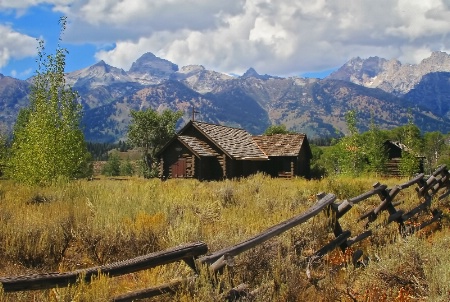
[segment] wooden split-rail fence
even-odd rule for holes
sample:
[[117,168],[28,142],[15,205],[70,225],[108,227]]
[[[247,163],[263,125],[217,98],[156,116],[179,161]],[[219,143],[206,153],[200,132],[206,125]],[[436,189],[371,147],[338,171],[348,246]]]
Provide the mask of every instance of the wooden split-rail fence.
[[[90,282],[94,276],[102,275],[113,277],[131,273],[182,260],[192,268],[195,273],[192,277],[128,293],[115,297],[112,301],[132,301],[156,296],[167,293],[174,293],[186,282],[195,280],[199,272],[199,268],[206,265],[212,274],[222,271],[225,267],[233,265],[235,256],[247,251],[284,232],[307,221],[325,210],[327,214],[331,217],[333,233],[335,238],[314,253],[309,259],[306,274],[309,278],[310,266],[332,250],[339,248],[344,252],[354,244],[372,236],[372,231],[368,229],[371,223],[375,221],[384,210],[389,214],[387,223],[397,223],[399,231],[404,236],[411,234],[439,220],[442,216],[442,212],[438,209],[431,210],[432,201],[435,196],[440,200],[450,195],[450,174],[444,164],[426,179],[424,174],[419,174],[408,182],[389,188],[385,185],[379,183],[373,184],[373,189],[358,196],[336,203],[336,196],[332,194],[321,193],[317,194],[317,202],[305,212],[299,215],[278,224],[255,236],[230,247],[208,254],[208,246],[202,242],[191,243],[112,264],[64,273],[52,273],[0,278],[4,292],[9,292],[46,289],[58,287],[63,287],[80,282]],[[359,217],[358,221],[366,221],[366,231],[353,237],[350,230],[343,230],[339,220],[357,204],[377,194],[381,201],[376,207]],[[416,189],[420,202],[416,207],[406,212],[396,208],[400,203],[393,201],[400,191],[413,185],[417,185]],[[224,294],[224,297],[230,296],[237,297],[250,294],[248,288],[244,283]],[[423,211],[428,211],[432,214],[430,219],[414,225],[406,223],[412,218]],[[355,265],[361,258],[364,253],[360,250],[355,250],[352,256],[352,261]]]

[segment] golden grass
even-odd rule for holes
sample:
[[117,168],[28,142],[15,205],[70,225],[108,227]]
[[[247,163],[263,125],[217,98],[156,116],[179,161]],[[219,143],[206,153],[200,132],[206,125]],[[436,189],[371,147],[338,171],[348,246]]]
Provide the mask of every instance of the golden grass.
[[[332,178],[310,181],[302,179],[272,179],[259,174],[245,179],[219,182],[201,182],[194,180],[173,180],[165,181],[130,178],[121,181],[105,179],[90,181],[80,180],[47,187],[30,187],[7,181],[0,181],[0,277],[51,271],[69,271],[126,259],[190,242],[203,241],[214,251],[240,242],[272,226],[303,212],[316,202],[316,194],[320,192],[334,193],[341,199],[350,198],[370,190],[376,181],[392,186],[406,180],[366,178]],[[396,298],[402,286],[410,296],[444,301],[448,294],[450,260],[448,256],[448,216],[449,202],[445,200],[435,204],[446,212],[440,232],[421,231],[422,236],[415,236],[405,240],[399,236],[396,223],[385,226],[387,218],[385,214],[372,224],[373,236],[357,244],[353,248],[362,250],[369,261],[364,266],[355,268],[336,249],[313,267],[311,279],[307,279],[305,271],[307,258],[334,237],[329,227],[329,220],[324,213],[274,239],[237,257],[233,272],[220,277],[227,288],[246,282],[252,290],[258,288],[257,301],[333,301],[337,299],[348,301],[357,296],[366,301],[376,301],[376,285],[383,289],[387,300]],[[91,283],[50,290],[0,294],[0,301],[106,301],[117,295],[136,289],[158,285],[176,278],[192,276],[190,269],[183,262],[110,279],[103,276]],[[219,298],[219,290],[211,284],[204,273],[193,284],[187,285],[175,296],[159,296],[155,301],[211,301]],[[340,220],[342,227],[356,235],[364,231],[364,222],[356,222],[359,216],[380,203],[379,196],[375,196],[357,205]],[[402,203],[398,208],[409,209],[420,203],[413,189],[401,191],[396,200]],[[415,285],[405,288],[399,278],[388,281],[391,276],[399,276]],[[407,268],[410,259],[423,259],[412,268]]]

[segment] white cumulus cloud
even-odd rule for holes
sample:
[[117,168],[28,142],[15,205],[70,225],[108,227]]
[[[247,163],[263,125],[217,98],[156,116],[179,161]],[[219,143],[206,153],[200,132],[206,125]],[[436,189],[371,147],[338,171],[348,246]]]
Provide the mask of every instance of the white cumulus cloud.
[[[127,70],[138,57],[148,51],[182,66],[192,64],[201,64],[208,68],[223,72],[242,73],[249,67],[254,67],[258,72],[279,75],[292,75],[338,67],[353,57],[381,56],[388,59],[397,58],[406,63],[417,63],[433,51],[450,51],[450,0],[337,0],[333,1],[321,0],[238,0],[228,1],[206,0],[63,0],[44,1],[36,0],[2,0],[0,8],[24,8],[41,3],[53,4],[55,9],[68,16],[69,24],[64,39],[71,43],[92,43],[98,46],[97,59],[103,59],[109,64]],[[11,56],[5,52],[1,56]]]
[[9,26],[0,25],[0,36],[2,37],[0,40],[0,68],[6,66],[8,62],[12,59],[20,59],[28,56],[32,56],[36,54],[36,49],[37,43],[35,38],[25,35],[15,31]]
[[11,10],[15,10],[19,15],[25,12],[28,8],[42,4],[52,5],[55,9],[60,10],[69,6],[76,0],[0,0],[0,11]]

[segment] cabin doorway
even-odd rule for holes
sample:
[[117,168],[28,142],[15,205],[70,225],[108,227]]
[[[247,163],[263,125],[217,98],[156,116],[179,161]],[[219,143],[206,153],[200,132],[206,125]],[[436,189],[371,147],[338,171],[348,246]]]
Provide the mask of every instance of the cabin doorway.
[[171,167],[172,174],[172,178],[182,178],[186,177],[186,158],[179,158]]

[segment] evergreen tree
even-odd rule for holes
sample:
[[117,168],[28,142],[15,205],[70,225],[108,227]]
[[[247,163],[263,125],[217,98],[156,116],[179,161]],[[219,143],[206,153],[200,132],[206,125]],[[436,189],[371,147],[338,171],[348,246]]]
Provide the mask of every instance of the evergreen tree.
[[61,27],[61,33],[55,55],[46,55],[43,40],[39,41],[37,62],[38,66],[30,95],[30,106],[19,113],[19,118],[14,128],[12,149],[8,172],[11,178],[28,183],[48,183],[59,177],[67,178],[78,177],[85,173],[88,167],[87,162],[89,157],[84,140],[83,134],[80,128],[81,114],[81,106],[77,101],[78,96],[76,92],[66,87],[64,75],[65,62],[67,50],[60,46],[62,34],[66,26],[66,18],[62,17],[59,22]]
[[[108,156],[109,151],[110,151],[114,149],[119,149],[122,153],[123,147],[126,144],[124,143],[123,142],[121,146],[119,140],[119,146],[118,144],[110,143],[104,143],[88,142],[87,144],[87,148],[88,152],[92,155],[93,160],[102,161],[107,161],[109,154]],[[127,150],[124,151],[128,151],[128,147],[127,145]]]

